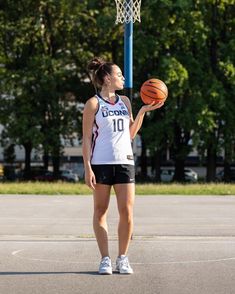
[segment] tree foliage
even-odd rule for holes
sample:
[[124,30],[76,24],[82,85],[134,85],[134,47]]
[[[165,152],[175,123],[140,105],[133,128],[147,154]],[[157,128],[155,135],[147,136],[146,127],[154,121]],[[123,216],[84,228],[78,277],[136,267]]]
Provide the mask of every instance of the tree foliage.
[[[33,148],[44,150],[45,166],[49,155],[53,158],[55,174],[59,168],[59,159],[63,152],[62,138],[72,139],[76,133],[81,137],[81,118],[82,112],[78,105],[85,102],[94,92],[89,82],[89,77],[86,67],[89,60],[94,56],[102,56],[123,66],[123,25],[114,25],[115,15],[115,3],[107,0],[62,1],[50,0],[25,0],[19,1],[5,0],[0,7],[0,72],[1,80],[0,121],[4,126],[2,141],[7,147],[16,144],[24,146],[26,153],[26,170],[30,173],[30,155]],[[150,77],[157,77],[165,81],[169,90],[169,97],[163,109],[149,114],[145,120],[141,135],[152,156],[156,159],[155,166],[159,179],[159,169],[161,154],[170,149],[176,169],[175,180],[181,181],[184,177],[183,168],[187,157],[192,148],[197,148],[203,158],[207,158],[207,180],[213,180],[215,176],[216,158],[221,151],[225,150],[225,165],[228,169],[234,159],[235,125],[234,108],[234,86],[235,82],[234,53],[235,46],[233,37],[234,21],[233,12],[234,0],[176,0],[149,0],[142,3],[141,14],[142,22],[134,25],[134,89],[136,97],[141,84]],[[133,105],[135,111],[141,106],[141,99],[135,99]]]
[[[186,157],[194,146],[201,150],[202,158],[207,151],[207,180],[215,180],[216,157],[221,149],[227,144],[230,151],[230,164],[234,155],[234,114],[230,113],[231,108],[234,103],[234,41],[232,37],[233,20],[232,15],[232,1],[148,1],[142,8],[142,23],[136,33],[136,61],[141,63],[135,77],[140,84],[149,77],[157,77],[165,81],[169,89],[169,97],[164,108],[161,112],[155,112],[148,117],[143,132],[147,144],[151,149],[153,154],[169,147],[172,151],[176,168],[175,179],[179,181],[183,180],[183,170]],[[156,18],[156,9],[161,12]],[[224,117],[226,112],[228,116]]]

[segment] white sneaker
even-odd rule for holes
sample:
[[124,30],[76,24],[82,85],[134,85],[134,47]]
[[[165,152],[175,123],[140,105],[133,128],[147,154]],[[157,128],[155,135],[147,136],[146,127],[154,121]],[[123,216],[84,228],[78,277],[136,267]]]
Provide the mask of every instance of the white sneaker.
[[130,265],[129,262],[128,257],[124,255],[121,255],[121,256],[117,258],[116,263],[116,270],[121,274],[133,274],[133,270]]
[[103,257],[100,263],[99,270],[99,274],[107,275],[111,275],[112,273],[112,268],[111,259],[107,256],[105,257]]

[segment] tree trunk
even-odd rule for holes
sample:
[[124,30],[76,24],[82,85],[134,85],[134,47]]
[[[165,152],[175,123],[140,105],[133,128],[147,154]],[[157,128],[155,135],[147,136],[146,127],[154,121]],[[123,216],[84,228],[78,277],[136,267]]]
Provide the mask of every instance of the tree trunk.
[[179,182],[183,182],[185,181],[184,168],[185,164],[185,160],[189,151],[188,143],[190,138],[190,132],[183,132],[182,128],[175,122],[175,126],[174,131],[175,129],[174,140],[175,162],[175,171],[173,179],[173,181]]
[[56,153],[52,155],[53,171],[54,176],[57,178],[59,178],[59,174],[60,162],[60,156],[56,151]]
[[[211,9],[212,14],[211,19],[211,36],[209,49],[210,51],[210,56],[211,68],[214,75],[218,77],[219,73],[218,72],[218,44],[217,37],[216,28],[218,24],[217,20],[218,14],[218,7],[217,0],[212,4]],[[216,142],[213,137],[213,140],[208,144],[207,151],[207,174],[206,176],[207,182],[211,182],[215,180],[216,170]],[[220,75],[219,78],[220,80]]]
[[47,172],[48,169],[49,163],[49,157],[48,150],[47,152],[44,148],[44,152],[43,159],[44,168]]
[[32,146],[31,142],[28,142],[24,144],[23,145],[25,149],[25,162],[24,177],[26,180],[30,180],[31,174],[31,156]]
[[185,164],[185,160],[181,158],[176,158],[175,161],[175,171],[173,179],[173,181],[179,182],[183,182],[185,181],[184,168]]
[[230,163],[231,165],[232,157],[232,152],[231,147],[232,149],[231,144],[229,147],[228,144],[225,144],[225,148],[224,165],[224,181],[226,182],[230,182],[231,172]]

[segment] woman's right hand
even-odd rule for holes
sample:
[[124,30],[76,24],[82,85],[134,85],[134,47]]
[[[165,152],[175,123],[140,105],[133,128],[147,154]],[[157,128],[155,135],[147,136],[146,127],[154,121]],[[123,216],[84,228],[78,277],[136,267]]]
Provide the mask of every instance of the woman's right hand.
[[93,169],[88,169],[90,170],[85,171],[85,182],[87,186],[94,190],[95,190],[96,180],[95,176],[92,170]]

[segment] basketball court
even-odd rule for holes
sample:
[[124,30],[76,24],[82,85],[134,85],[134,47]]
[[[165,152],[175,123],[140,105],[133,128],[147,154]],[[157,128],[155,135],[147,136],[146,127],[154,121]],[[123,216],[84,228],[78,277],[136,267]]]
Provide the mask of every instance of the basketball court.
[[[102,293],[106,292],[117,293],[177,293],[204,294],[217,293],[221,294],[234,293],[235,281],[235,196],[137,196],[135,206],[135,223],[134,236],[129,249],[129,258],[134,271],[134,275],[126,276],[115,273],[111,276],[102,276],[97,274],[100,257],[92,228],[92,196],[33,196],[8,195],[0,197],[0,293],[18,294],[45,293]],[[110,236],[110,254],[114,265],[117,252],[117,236],[116,232],[118,219],[115,196],[112,196],[110,206],[108,219]]]

